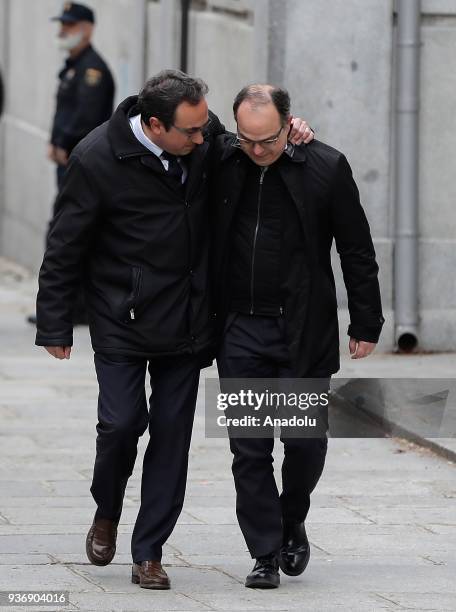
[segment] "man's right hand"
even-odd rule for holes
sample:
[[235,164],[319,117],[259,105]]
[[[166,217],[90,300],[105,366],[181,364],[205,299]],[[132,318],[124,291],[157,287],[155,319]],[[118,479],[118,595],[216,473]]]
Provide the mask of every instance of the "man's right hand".
[[71,349],[71,347],[65,347],[51,346],[49,347],[45,347],[46,351],[51,355],[56,358],[61,360],[64,359],[70,359]]

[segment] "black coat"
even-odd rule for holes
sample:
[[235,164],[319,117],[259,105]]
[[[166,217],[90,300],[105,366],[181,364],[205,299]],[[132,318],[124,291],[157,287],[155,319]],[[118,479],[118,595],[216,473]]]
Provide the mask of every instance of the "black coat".
[[[136,103],[138,97],[130,97],[122,103],[109,121],[92,132],[73,151],[49,232],[47,247],[39,277],[36,344],[43,346],[72,346],[72,304],[84,261],[83,274],[92,344],[95,351],[153,357],[206,351],[213,342],[213,317],[209,294],[207,175],[209,140],[198,146],[186,159],[189,171],[184,190],[167,175],[160,160],[136,139],[128,122],[128,114]],[[211,113],[213,130],[220,133],[224,128]]]
[[[377,342],[384,320],[382,312],[378,278],[378,269],[368,223],[359,199],[359,195],[349,164],[343,154],[321,142],[316,141],[292,148],[293,155],[279,165],[281,175],[296,207],[300,221],[305,256],[291,261],[286,285],[294,289],[283,297],[286,333],[292,366],[296,376],[316,376],[332,374],[339,369],[339,338],[336,293],[330,255],[333,238],[341,260],[342,270],[347,291],[350,316],[349,335],[359,340]],[[213,271],[217,317],[220,334],[227,316],[231,235],[235,213],[239,203],[248,161],[245,154],[233,145],[233,137],[226,135],[217,137],[215,155],[215,199],[213,209],[214,240]]]
[[59,74],[59,86],[56,99],[56,109],[52,127],[51,140],[52,144],[71,152],[78,142],[96,127],[109,119],[113,111],[114,83],[110,70],[99,54],[90,45],[76,57],[67,59],[64,67]]

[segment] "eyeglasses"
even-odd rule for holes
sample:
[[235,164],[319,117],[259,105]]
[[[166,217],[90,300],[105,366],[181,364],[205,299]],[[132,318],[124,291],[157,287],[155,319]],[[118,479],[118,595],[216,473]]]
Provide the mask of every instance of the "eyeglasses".
[[172,124],[172,128],[173,127],[178,131],[189,138],[193,136],[198,133],[200,133],[204,136],[206,135],[209,127],[212,121],[213,120],[209,119],[204,125],[200,127],[188,128],[183,128]]
[[273,136],[269,138],[262,140],[255,141],[248,139],[240,135],[237,131],[237,138],[233,146],[239,146],[252,147],[259,144],[263,148],[271,148],[278,142],[281,133],[285,126],[282,126],[277,133]]

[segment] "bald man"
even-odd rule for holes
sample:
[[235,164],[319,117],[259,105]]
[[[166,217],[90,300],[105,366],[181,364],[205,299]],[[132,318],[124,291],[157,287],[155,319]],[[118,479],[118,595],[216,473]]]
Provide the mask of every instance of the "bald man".
[[[349,164],[342,153],[319,141],[294,146],[288,142],[290,123],[290,97],[285,89],[261,84],[244,87],[236,97],[233,107],[238,134],[218,136],[216,156],[215,231],[214,277],[220,338],[218,367],[222,388],[225,379],[318,379],[320,388],[328,390],[331,375],[339,370],[339,340],[336,295],[330,255],[333,239],[340,255],[350,314],[349,348],[352,358],[365,358],[375,349],[383,323],[377,265],[369,228]],[[272,465],[273,437],[230,437],[237,501],[236,506],[239,523],[255,565],[245,582],[248,588],[274,588],[280,585],[279,568],[287,575],[296,576],[303,572],[309,560],[310,550],[304,523],[310,506],[310,495],[322,474],[327,448],[327,407],[320,412],[321,426],[318,436],[300,435],[287,437],[282,429],[285,456],[282,468],[282,494],[278,492]]]

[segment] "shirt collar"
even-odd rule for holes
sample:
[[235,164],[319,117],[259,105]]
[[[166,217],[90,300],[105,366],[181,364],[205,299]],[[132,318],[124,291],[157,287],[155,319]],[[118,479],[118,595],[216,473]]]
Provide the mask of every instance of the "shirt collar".
[[138,141],[145,147],[154,154],[159,158],[163,152],[163,150],[151,140],[145,133],[142,126],[141,119],[141,115],[137,114],[129,118],[130,125],[133,132]]

